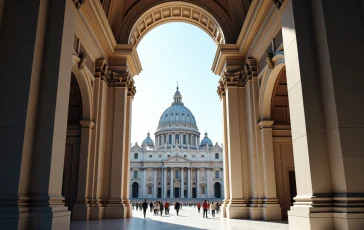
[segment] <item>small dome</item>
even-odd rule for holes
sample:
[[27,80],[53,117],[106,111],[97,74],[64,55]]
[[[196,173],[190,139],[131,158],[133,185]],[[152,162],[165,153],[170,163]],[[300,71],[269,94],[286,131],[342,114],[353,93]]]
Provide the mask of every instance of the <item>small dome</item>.
[[206,146],[208,143],[209,146],[213,146],[213,144],[211,140],[211,139],[208,138],[208,136],[207,132],[205,132],[205,136],[203,140],[201,141],[200,146]]
[[150,134],[148,131],[147,136],[142,143],[142,146],[147,145],[149,147],[154,147],[154,143],[152,139],[150,138]]

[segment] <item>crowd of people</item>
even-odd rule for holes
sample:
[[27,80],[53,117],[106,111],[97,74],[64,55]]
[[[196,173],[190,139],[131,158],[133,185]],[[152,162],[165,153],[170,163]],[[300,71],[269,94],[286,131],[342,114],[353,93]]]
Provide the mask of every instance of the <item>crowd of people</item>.
[[155,214],[153,215],[163,215],[163,210],[165,215],[169,215],[170,213],[170,207],[173,206],[176,212],[177,216],[179,215],[179,210],[184,206],[197,208],[198,213],[202,212],[201,211],[201,207],[203,210],[203,218],[208,218],[208,213],[211,213],[212,217],[215,217],[215,214],[218,214],[220,210],[221,203],[217,202],[209,202],[205,199],[203,203],[197,202],[198,203],[185,202],[178,202],[172,203],[172,204],[167,201],[166,200],[163,204],[163,201],[157,201],[148,203],[145,199],[144,202],[136,202],[132,203],[133,211],[134,209],[142,211],[145,219],[146,215],[149,206],[149,208],[150,212]]

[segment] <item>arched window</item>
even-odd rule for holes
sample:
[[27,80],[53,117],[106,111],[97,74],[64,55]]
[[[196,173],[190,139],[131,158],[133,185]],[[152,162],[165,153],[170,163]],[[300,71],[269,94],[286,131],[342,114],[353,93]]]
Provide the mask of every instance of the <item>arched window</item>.
[[134,159],[138,159],[138,153],[134,153]]
[[179,138],[179,134],[176,134],[175,137],[175,142],[178,143],[176,142],[180,143]]
[[172,135],[170,133],[169,138],[169,144],[172,144]]
[[205,186],[201,186],[201,194],[205,194]]
[[215,159],[219,159],[219,153],[215,153]]
[[186,135],[184,133],[183,138],[183,144],[186,144]]

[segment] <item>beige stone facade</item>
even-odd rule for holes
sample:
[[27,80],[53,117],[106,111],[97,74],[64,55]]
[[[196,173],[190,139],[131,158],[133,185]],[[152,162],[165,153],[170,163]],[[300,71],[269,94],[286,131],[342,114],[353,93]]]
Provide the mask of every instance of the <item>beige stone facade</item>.
[[134,79],[142,70],[136,48],[146,33],[161,24],[178,21],[192,24],[202,29],[216,42],[217,50],[211,71],[220,76],[218,87],[223,114],[224,217],[272,221],[288,218],[290,230],[357,230],[364,229],[364,157],[362,149],[364,111],[362,105],[364,92],[362,70],[364,43],[363,2],[354,0],[341,1],[307,0],[183,0],[179,1],[159,0],[51,0],[29,1],[0,0],[0,57],[1,75],[0,106],[1,110],[0,217],[0,229],[69,229],[70,220],[83,220],[131,217],[130,200],[130,139],[132,103],[135,92]]

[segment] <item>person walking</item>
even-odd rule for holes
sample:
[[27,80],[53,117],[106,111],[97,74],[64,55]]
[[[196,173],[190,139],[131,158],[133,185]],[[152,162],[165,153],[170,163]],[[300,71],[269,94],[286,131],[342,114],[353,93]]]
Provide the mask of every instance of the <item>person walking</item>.
[[219,213],[219,209],[220,207],[219,202],[216,202],[216,209],[215,207],[216,211],[217,215]]
[[160,201],[160,212],[161,216],[162,216],[164,208],[164,205],[162,201]]
[[159,206],[159,202],[157,200],[154,205],[154,215],[158,215]]
[[169,207],[170,205],[167,200],[165,203],[165,214],[167,215],[168,214],[169,216]]
[[212,217],[215,217],[216,203],[212,202],[210,206],[211,211],[212,215]]
[[154,207],[152,200],[149,205],[150,209],[151,214],[153,210],[153,205]]
[[200,202],[197,203],[198,213],[200,213],[200,210],[201,206]]
[[144,219],[146,216],[146,212],[148,208],[148,204],[145,199],[144,202],[142,204]]
[[205,200],[203,204],[202,203],[203,213],[203,217],[204,219],[206,215],[206,218],[208,218],[207,214],[208,204],[206,200]]
[[180,206],[181,208],[181,204],[177,201],[175,204],[175,209],[178,217]]
[[208,213],[210,213],[210,202],[207,203],[208,207]]

